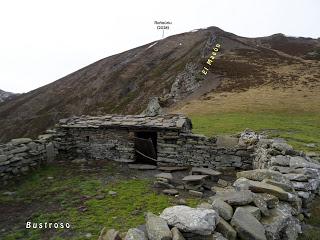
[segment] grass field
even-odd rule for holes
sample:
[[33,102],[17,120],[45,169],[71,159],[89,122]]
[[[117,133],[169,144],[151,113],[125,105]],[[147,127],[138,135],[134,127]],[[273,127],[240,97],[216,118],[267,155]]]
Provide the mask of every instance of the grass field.
[[[148,177],[136,177],[137,172],[133,173],[123,172],[121,166],[110,163],[91,172],[80,172],[80,166],[69,166],[62,165],[45,167],[29,175],[19,184],[9,186],[4,190],[0,190],[0,239],[7,240],[30,240],[49,239],[54,240],[71,239],[97,239],[99,233],[103,227],[114,228],[123,233],[129,229],[144,223],[144,213],[148,211],[158,214],[166,207],[176,204],[176,198],[156,193],[152,186],[152,180]],[[26,219],[35,222],[67,222],[71,224],[71,229],[35,229],[25,229]],[[199,200],[194,198],[185,198],[189,206],[195,206]],[[16,193],[11,196],[2,195],[7,189]],[[108,195],[109,190],[117,192],[116,196]]]
[[[297,149],[308,151],[320,152],[320,114],[303,113],[298,115],[294,114],[266,113],[244,113],[238,112],[240,113],[224,113],[216,114],[194,115],[190,116],[193,122],[194,132],[210,136],[222,134],[234,134],[242,131],[247,128],[260,132],[264,132],[271,137],[279,137],[287,139],[289,143]],[[315,144],[315,147],[307,147],[311,143]]]

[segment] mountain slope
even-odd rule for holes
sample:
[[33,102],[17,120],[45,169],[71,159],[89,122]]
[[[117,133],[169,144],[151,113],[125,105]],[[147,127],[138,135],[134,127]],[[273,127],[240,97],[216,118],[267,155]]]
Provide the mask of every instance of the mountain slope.
[[[318,88],[320,79],[318,55],[320,43],[319,39],[289,38],[279,34],[263,38],[243,38],[214,27],[209,28],[176,35],[98,61],[50,84],[19,96],[11,101],[0,104],[0,141],[6,141],[11,138],[25,136],[34,136],[51,126],[60,118],[73,115],[115,113],[139,113],[144,109],[151,96],[159,96],[162,105],[170,109],[183,109],[188,102],[199,99],[204,99],[208,94],[230,92],[242,92],[265,85],[276,89],[294,87],[301,84],[309,90]],[[201,71],[211,53],[213,46],[217,43],[221,43],[221,49],[208,75],[204,76]],[[299,51],[292,52],[292,48],[287,48],[288,43]]]
[[17,94],[9,92],[4,91],[0,89],[0,103],[11,99],[15,96],[17,95]]

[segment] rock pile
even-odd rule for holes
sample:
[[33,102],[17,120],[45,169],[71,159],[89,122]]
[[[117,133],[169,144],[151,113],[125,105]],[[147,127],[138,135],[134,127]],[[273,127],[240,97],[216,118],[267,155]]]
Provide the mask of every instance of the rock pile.
[[[295,240],[301,232],[301,223],[305,218],[310,216],[309,208],[312,201],[320,192],[320,165],[317,161],[302,153],[296,151],[284,141],[263,139],[248,131],[241,135],[242,142],[248,146],[252,145],[255,149],[254,170],[242,171],[237,173],[237,178],[232,187],[217,179],[220,173],[210,169],[193,168],[190,175],[183,178],[184,190],[201,191],[204,185],[204,179],[212,178],[224,187],[212,187],[213,195],[207,203],[202,203],[196,208],[191,208],[187,206],[175,206],[167,208],[158,217],[150,213],[146,214],[146,228],[129,230],[125,239],[148,239],[152,240],[169,239],[208,239],[231,240],[240,239],[245,240],[249,239],[256,240],[277,240],[284,239]],[[172,176],[169,172],[156,175],[157,182],[171,187],[167,190],[173,190]],[[140,232],[139,237],[132,238],[132,232]]]

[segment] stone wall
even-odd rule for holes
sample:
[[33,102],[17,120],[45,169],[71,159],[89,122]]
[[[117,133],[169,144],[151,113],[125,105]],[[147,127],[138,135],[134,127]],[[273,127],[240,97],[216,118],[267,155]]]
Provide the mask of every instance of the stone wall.
[[53,143],[48,135],[42,135],[39,139],[35,140],[28,138],[24,138],[14,139],[9,142],[5,144],[0,144],[0,177],[2,184],[6,184],[10,180],[25,174],[29,171],[36,168],[44,163],[54,161],[55,155],[57,151]]
[[188,133],[166,132],[167,131],[158,133],[158,162],[175,165],[211,167],[217,169],[221,168],[252,169],[252,158],[253,148],[249,148],[239,145],[239,139],[235,137],[228,137],[208,138],[202,135]]
[[[239,138],[224,137],[212,138],[208,138],[202,135],[198,135],[174,130],[163,130],[157,131],[157,165],[201,166],[215,168],[252,169],[252,156],[253,150],[238,144]],[[135,162],[134,138],[135,132],[133,130],[117,128],[113,129],[101,128],[59,128],[59,139],[56,140],[61,160],[66,159],[80,158],[108,160],[112,160],[124,162]]]
[[83,158],[99,160],[111,160],[125,162],[130,162],[134,161],[134,141],[129,131],[124,129],[112,129],[90,128],[61,128],[59,131],[59,140],[57,140],[57,146],[59,150],[59,159],[64,160],[78,158]]

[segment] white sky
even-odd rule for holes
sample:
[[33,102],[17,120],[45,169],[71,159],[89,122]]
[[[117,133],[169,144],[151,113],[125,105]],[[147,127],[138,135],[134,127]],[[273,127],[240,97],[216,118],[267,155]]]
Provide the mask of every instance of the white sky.
[[290,36],[320,37],[320,0],[188,0],[67,0],[0,0],[0,89],[15,92],[26,92],[51,82],[102,58],[154,41],[161,38],[161,32],[156,30],[153,21],[168,20],[174,22],[166,36],[210,26],[216,26],[238,35],[250,37],[265,36],[280,32]]

